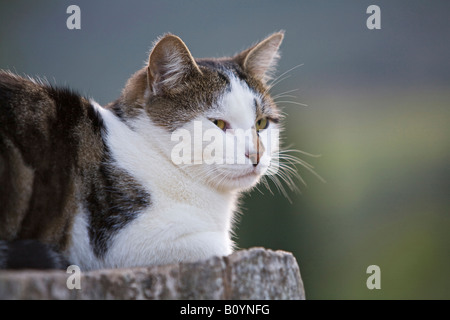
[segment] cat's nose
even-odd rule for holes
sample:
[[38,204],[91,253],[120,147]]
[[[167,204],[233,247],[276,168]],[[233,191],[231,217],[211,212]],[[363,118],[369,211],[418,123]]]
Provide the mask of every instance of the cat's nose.
[[246,152],[245,155],[251,162],[253,165],[253,167],[255,167],[259,164],[260,158],[260,154],[258,153],[252,153]]

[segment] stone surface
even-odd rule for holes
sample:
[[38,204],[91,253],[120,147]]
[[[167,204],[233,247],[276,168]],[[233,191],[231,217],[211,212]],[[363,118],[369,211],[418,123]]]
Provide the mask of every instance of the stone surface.
[[210,259],[198,262],[140,268],[95,270],[81,273],[80,281],[81,289],[68,289],[67,280],[72,274],[61,271],[0,271],[0,299],[306,299],[298,265],[294,256],[290,253],[282,251],[273,251],[260,248],[253,248],[248,250],[238,251],[226,257],[214,257]]

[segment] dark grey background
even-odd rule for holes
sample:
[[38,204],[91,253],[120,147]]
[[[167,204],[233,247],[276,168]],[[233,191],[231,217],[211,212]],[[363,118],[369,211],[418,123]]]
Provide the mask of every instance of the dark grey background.
[[[183,38],[195,57],[232,55],[280,28],[286,31],[278,75],[303,63],[271,91],[275,94],[298,88],[292,101],[309,105],[302,107],[287,103],[280,103],[287,115],[287,143],[299,149],[322,156],[318,158],[303,156],[328,183],[322,183],[305,169],[297,168],[309,186],[299,184],[302,194],[289,193],[292,203],[282,196],[273,196],[262,188],[246,196],[236,238],[239,247],[261,246],[292,251],[299,261],[308,298],[365,298],[369,299],[450,298],[450,202],[449,162],[450,130],[450,44],[449,1],[366,1],[360,0],[330,1],[197,1],[21,1],[0,1],[0,67],[22,74],[45,76],[52,82],[70,87],[105,104],[118,96],[127,78],[144,64],[153,41],[168,31]],[[366,268],[372,264],[381,266],[382,290],[368,290]],[[68,30],[66,9],[71,3],[81,7],[81,30]],[[371,3],[381,7],[381,30],[368,30],[366,9]]]

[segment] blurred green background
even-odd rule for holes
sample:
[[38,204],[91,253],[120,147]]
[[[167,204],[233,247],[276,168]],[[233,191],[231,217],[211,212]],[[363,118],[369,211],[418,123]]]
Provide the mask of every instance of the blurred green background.
[[[267,1],[263,0],[229,1],[105,1],[48,1],[10,1],[0,0],[0,68],[34,76],[46,76],[50,82],[68,86],[104,104],[116,98],[128,77],[143,65],[153,41],[161,34],[171,32],[180,36],[196,57],[221,56],[234,54],[275,31],[286,29],[278,75],[302,63],[272,90],[273,94],[298,89],[290,100],[308,105],[303,107],[287,103],[280,103],[286,113],[286,143],[298,149],[322,156],[314,158],[302,155],[327,182],[322,182],[302,167],[297,168],[308,186],[299,185],[302,194],[289,193],[292,203],[281,195],[273,194],[261,187],[245,197],[236,236],[239,247],[261,246],[293,252],[299,263],[308,299],[450,299],[450,293],[450,40],[450,1],[425,0],[369,1],[360,0],[326,1]],[[66,8],[73,3],[81,7],[81,30],[68,30]],[[368,30],[366,8],[374,3],[381,8],[381,30]],[[381,290],[368,290],[366,268],[373,264],[381,267]]]

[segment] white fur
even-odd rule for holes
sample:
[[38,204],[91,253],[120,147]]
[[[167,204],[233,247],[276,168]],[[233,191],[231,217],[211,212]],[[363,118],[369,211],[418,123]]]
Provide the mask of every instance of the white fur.
[[[226,131],[224,138],[229,145],[233,146],[232,140],[239,138],[237,142],[237,150],[245,150],[245,153],[251,154],[257,152],[257,147],[252,139],[243,140],[241,135],[238,134],[238,130],[250,132],[254,129],[256,118],[254,102],[261,103],[261,97],[249,88],[247,84],[229,73],[231,90],[225,94],[219,101],[219,106],[211,111],[206,117],[225,120],[230,124],[231,129]],[[218,166],[217,171],[231,178],[242,176],[251,173],[255,174],[239,179],[228,179],[228,184],[230,188],[247,189],[254,186],[259,180],[259,177],[265,173],[269,165],[271,156],[271,152],[265,152],[260,160],[260,163],[255,169],[249,161],[244,165]],[[267,135],[263,134],[260,137],[263,144],[268,147]],[[227,163],[229,154],[225,155],[224,163]],[[232,156],[236,157],[245,155],[234,155],[231,153]],[[276,129],[272,123],[272,129]]]
[[[257,182],[261,173],[256,171],[251,164],[241,165],[234,167],[226,166],[211,168],[206,165],[195,165],[181,168],[174,164],[170,157],[173,144],[170,140],[170,132],[153,124],[151,120],[144,112],[129,126],[116,117],[113,113],[92,101],[104,120],[107,131],[106,141],[116,165],[125,170],[150,194],[150,206],[115,235],[103,259],[99,259],[92,251],[88,235],[87,213],[81,206],[74,222],[72,244],[67,253],[71,261],[85,270],[98,268],[138,266],[173,263],[181,261],[195,261],[216,255],[221,256],[231,254],[233,245],[230,235],[233,217],[240,189],[249,187]],[[253,102],[255,95],[237,79],[232,79],[232,91],[224,95],[215,111],[199,119],[206,127],[214,124],[207,119],[213,116],[217,116],[228,121],[235,128],[249,129],[256,123]],[[233,172],[232,177],[215,185],[211,181],[220,170]]]
[[69,261],[74,264],[78,265],[84,272],[86,270],[102,268],[103,266],[102,262],[98,259],[92,250],[89,239],[88,228],[88,223],[86,213],[84,209],[80,204],[77,214],[74,219],[72,231],[71,245],[65,254],[69,257]]

